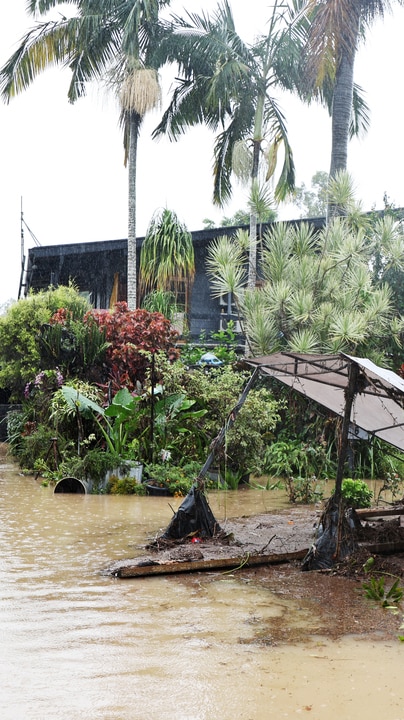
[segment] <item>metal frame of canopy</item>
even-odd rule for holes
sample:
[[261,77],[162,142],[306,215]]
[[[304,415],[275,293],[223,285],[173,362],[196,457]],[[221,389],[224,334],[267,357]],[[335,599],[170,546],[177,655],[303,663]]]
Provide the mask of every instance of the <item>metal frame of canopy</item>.
[[[248,394],[261,374],[272,376],[308,398],[312,399],[343,417],[334,498],[335,505],[340,503],[343,472],[348,442],[349,429],[357,427],[381,438],[404,452],[404,380],[391,371],[380,368],[367,359],[353,357],[343,353],[331,355],[305,355],[294,353],[282,352],[267,356],[246,359],[244,363],[254,370],[236,405],[229,414],[223,427],[211,445],[211,451],[194,484],[192,492],[195,496],[190,503],[188,496],[177,511],[162,538],[177,538],[184,533],[182,515],[188,513],[190,504],[193,510],[196,500],[202,500],[205,508],[206,500],[203,496],[204,479],[218,448],[223,441],[226,431],[234,422]],[[220,529],[212,515],[211,524]],[[213,534],[208,526],[205,533]]]
[[[343,417],[347,414],[347,421],[354,433],[356,427],[380,438],[404,452],[404,379],[393,372],[378,366],[368,359],[356,357],[342,353],[331,355],[309,355],[290,352],[281,352],[271,355],[248,359],[247,363],[252,367],[259,368],[261,373],[274,377],[294,390]],[[349,381],[351,374],[357,376],[349,389]],[[350,403],[349,416],[346,410]]]
[[323,531],[313,545],[303,562],[302,568],[306,570],[329,568],[338,560],[350,554],[355,549],[355,540],[346,517],[342,495],[342,482],[350,429],[359,428],[404,451],[404,380],[391,371],[377,366],[367,358],[358,358],[342,353],[331,355],[306,355],[289,352],[282,352],[270,356],[248,359],[248,364],[263,374],[276,378],[294,390],[343,417],[339,446],[338,461],[334,494],[330,498],[321,519]]

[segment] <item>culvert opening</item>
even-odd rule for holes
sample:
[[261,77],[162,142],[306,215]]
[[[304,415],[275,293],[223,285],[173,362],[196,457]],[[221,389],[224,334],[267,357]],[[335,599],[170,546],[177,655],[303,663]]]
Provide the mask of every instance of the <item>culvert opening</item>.
[[55,486],[54,493],[65,493],[82,494],[86,494],[86,489],[84,483],[80,480],[76,478],[72,477],[67,477],[60,480]]

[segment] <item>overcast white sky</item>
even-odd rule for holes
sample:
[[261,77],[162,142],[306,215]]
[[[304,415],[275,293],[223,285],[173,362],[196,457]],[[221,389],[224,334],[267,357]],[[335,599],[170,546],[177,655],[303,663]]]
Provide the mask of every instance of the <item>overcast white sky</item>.
[[[73,106],[67,102],[68,73],[53,68],[36,80],[30,89],[7,105],[0,103],[0,232],[1,252],[0,275],[0,305],[18,294],[21,260],[20,213],[22,204],[25,221],[41,245],[125,238],[127,233],[127,173],[123,165],[122,137],[118,124],[119,111],[114,101],[96,89]],[[349,167],[365,209],[382,208],[385,190],[396,206],[404,206],[402,171],[404,163],[402,82],[404,59],[404,9],[396,8],[393,15],[375,25],[357,59],[355,79],[366,91],[371,111],[371,129],[365,138],[350,144]],[[232,202],[221,211],[212,205],[212,138],[206,130],[196,129],[174,145],[165,140],[151,141],[150,133],[157,121],[156,115],[145,122],[139,139],[137,235],[143,235],[154,212],[164,207],[174,210],[191,231],[201,229],[206,216],[219,223],[222,215],[230,215],[247,204],[247,191],[237,188]],[[330,121],[326,112],[313,106],[307,109],[292,97],[283,97],[281,104],[285,114],[295,157],[298,184],[310,185],[311,176],[318,170],[328,170],[330,150]],[[0,1],[4,8],[0,32],[0,65],[4,64],[22,36],[33,23],[25,12],[26,0]],[[269,3],[263,0],[231,0],[239,32],[246,39],[263,29]],[[215,0],[175,0],[173,7],[179,11],[184,7],[193,11],[216,7]],[[291,209],[280,207],[279,217],[291,218]],[[35,243],[25,229],[25,251]]]

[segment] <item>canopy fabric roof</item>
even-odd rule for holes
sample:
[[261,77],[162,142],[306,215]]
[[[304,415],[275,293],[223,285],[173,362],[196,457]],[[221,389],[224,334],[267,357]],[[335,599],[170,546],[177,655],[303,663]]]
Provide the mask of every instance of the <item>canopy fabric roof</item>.
[[353,357],[344,353],[330,355],[320,355],[300,354],[289,352],[281,352],[272,355],[246,359],[247,363],[253,367],[258,367],[262,373],[272,376],[301,394],[317,402],[337,414],[343,416],[345,407],[345,389],[348,383],[348,376],[350,365],[355,362],[359,369],[358,383],[351,413],[351,430],[358,435],[359,428],[380,438],[404,452],[404,380],[394,372],[377,366],[370,359]]

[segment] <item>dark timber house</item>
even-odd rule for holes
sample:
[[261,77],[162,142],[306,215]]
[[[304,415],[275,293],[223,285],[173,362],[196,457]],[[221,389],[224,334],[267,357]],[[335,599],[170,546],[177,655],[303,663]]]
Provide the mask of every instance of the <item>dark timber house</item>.
[[[94,242],[34,247],[29,250],[20,288],[20,295],[26,296],[31,290],[36,291],[46,289],[50,286],[66,285],[71,281],[77,286],[80,292],[87,294],[90,301],[95,308],[102,309],[111,308],[116,301],[127,301],[127,239]],[[222,235],[232,236],[239,228],[231,226],[196,231],[192,233],[195,257],[195,275],[186,309],[190,338],[197,339],[203,331],[208,335],[221,329],[229,319],[237,320],[230,298],[220,299],[212,298],[209,280],[206,274],[205,261],[209,242]],[[137,238],[137,262],[139,268],[140,250],[144,238]],[[323,218],[309,220],[319,229],[325,223]],[[269,227],[267,223],[261,226],[262,232]]]

